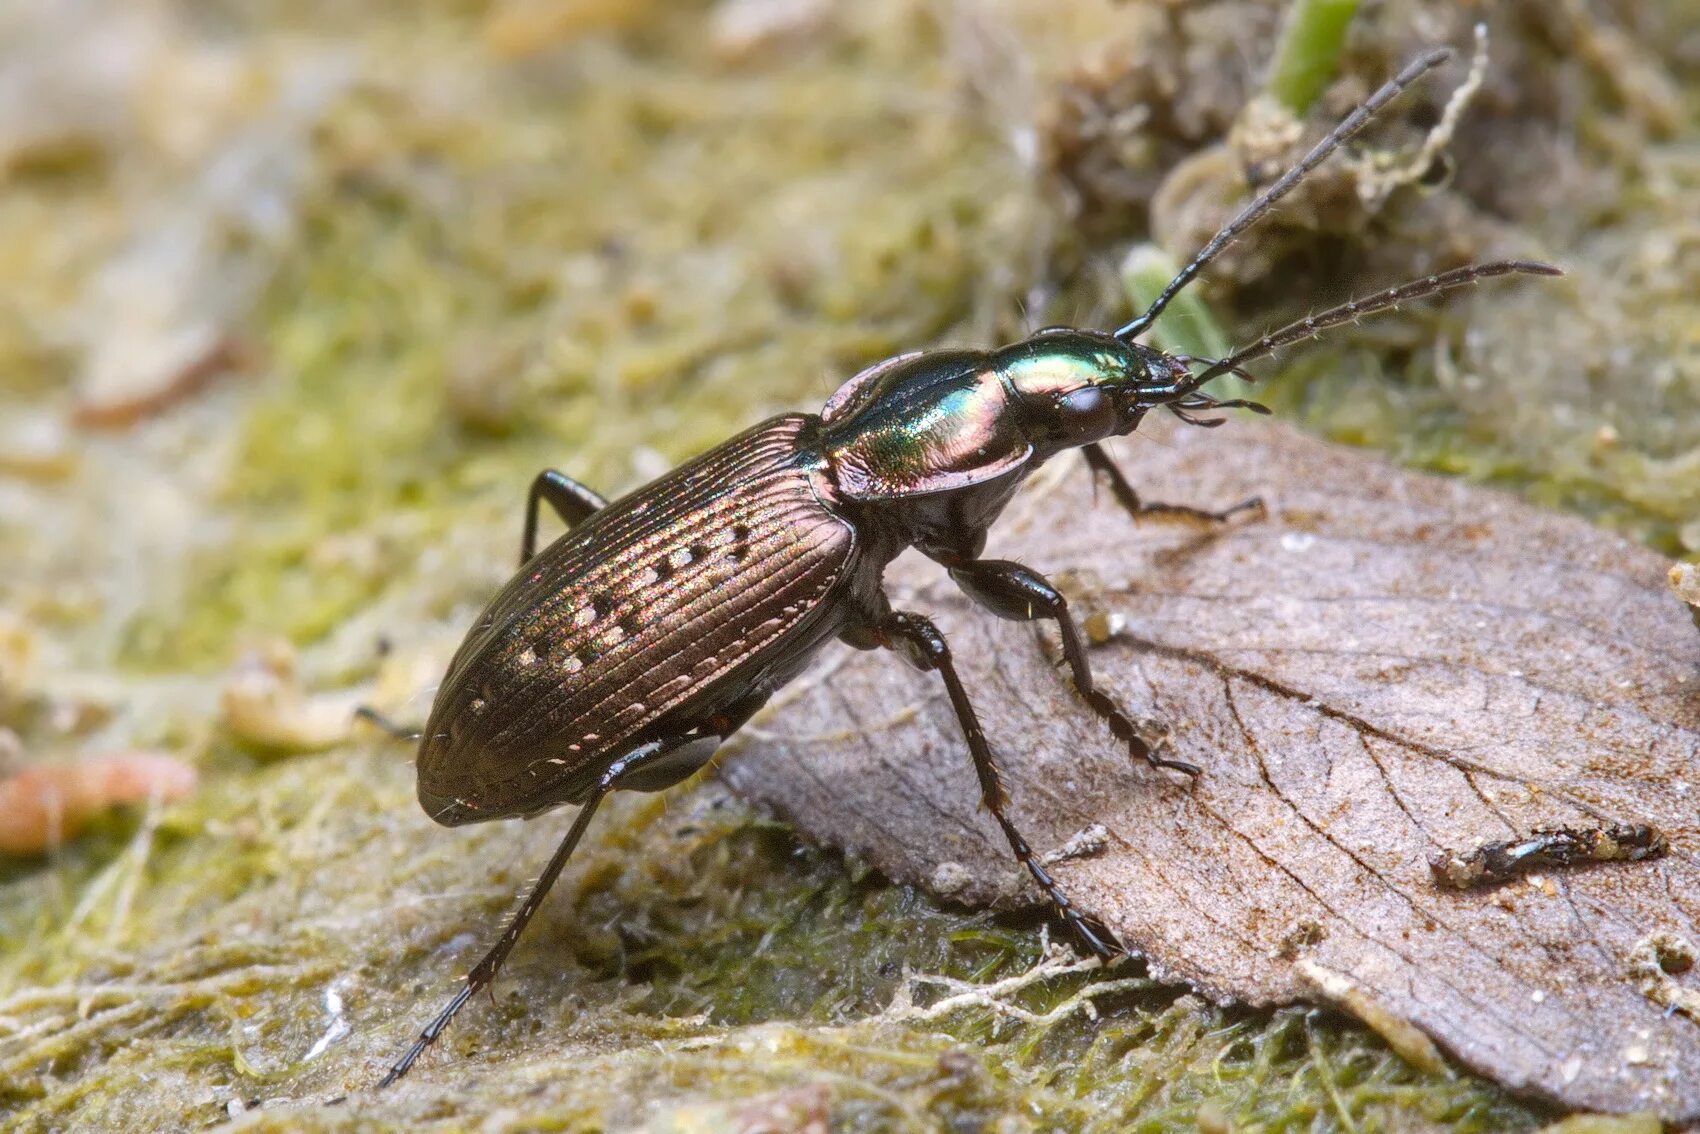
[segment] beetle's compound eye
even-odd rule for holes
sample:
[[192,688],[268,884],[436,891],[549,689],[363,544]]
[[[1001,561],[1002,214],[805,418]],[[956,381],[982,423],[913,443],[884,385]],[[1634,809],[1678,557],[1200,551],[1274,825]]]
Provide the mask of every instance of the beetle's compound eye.
[[1112,398],[1102,387],[1091,385],[1071,391],[1057,399],[1057,421],[1063,440],[1071,444],[1083,445],[1109,437],[1114,433],[1119,421],[1119,415]]

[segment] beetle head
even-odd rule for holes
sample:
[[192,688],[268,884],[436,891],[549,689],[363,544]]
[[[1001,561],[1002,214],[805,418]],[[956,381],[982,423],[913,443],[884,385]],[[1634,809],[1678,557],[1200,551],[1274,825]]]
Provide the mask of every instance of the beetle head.
[[1016,393],[1024,429],[1035,448],[1045,455],[1132,432],[1152,409],[1166,406],[1191,421],[1188,411],[1240,403],[1219,402],[1199,392],[1188,359],[1099,332],[1053,327],[998,352],[997,365]]

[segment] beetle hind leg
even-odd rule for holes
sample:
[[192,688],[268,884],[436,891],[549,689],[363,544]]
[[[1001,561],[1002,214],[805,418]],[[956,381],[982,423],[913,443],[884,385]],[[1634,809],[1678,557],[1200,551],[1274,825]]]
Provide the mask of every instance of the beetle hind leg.
[[591,788],[566,835],[512,917],[495,946],[467,973],[464,986],[425,1028],[379,1083],[379,1088],[388,1087],[404,1076],[426,1049],[432,1045],[473,996],[492,985],[495,976],[565,866],[605,796],[641,778],[646,767],[700,738],[688,735],[646,745],[614,761]]
[[1013,621],[1054,620],[1060,632],[1063,653],[1076,691],[1090,708],[1128,748],[1130,753],[1154,766],[1197,776],[1201,770],[1191,763],[1165,758],[1142,736],[1138,724],[1106,694],[1096,688],[1080,631],[1064,597],[1044,576],[1017,562],[998,560],[969,560],[946,564],[953,579],[971,599],[1000,617]]
[[1007,813],[1008,799],[994,755],[954,665],[951,652],[940,630],[928,619],[912,612],[888,612],[864,637],[870,643],[898,651],[920,670],[939,672],[962,729],[978,776],[982,802],[999,824],[1016,858],[1029,872],[1059,914],[1087,949],[1106,960],[1123,952],[1104,925],[1078,910],[1045,868]]
[[1251,497],[1227,508],[1215,511],[1182,505],[1142,501],[1137,492],[1100,443],[1085,445],[1081,450],[1095,480],[1100,476],[1108,480],[1112,495],[1120,506],[1137,521],[1141,517],[1157,515],[1169,516],[1209,524],[1222,524],[1241,512],[1257,513],[1260,518],[1268,512],[1263,499],[1258,496]]

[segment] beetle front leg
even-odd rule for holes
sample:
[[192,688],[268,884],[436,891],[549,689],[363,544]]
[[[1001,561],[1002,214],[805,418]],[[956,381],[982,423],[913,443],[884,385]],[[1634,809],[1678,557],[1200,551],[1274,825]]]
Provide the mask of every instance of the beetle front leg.
[[608,502],[592,489],[557,470],[547,469],[537,475],[529,488],[520,562],[522,567],[532,558],[535,549],[540,501],[547,501],[569,530],[605,506]]
[[570,829],[493,948],[466,975],[464,987],[447,1004],[379,1083],[380,1090],[401,1079],[430,1045],[434,1043],[468,1001],[494,981],[495,976],[564,867],[605,796],[621,787],[628,778],[638,777],[647,765],[665,758],[681,745],[702,739],[694,734],[646,745],[614,761],[600,777],[581,806]]
[[1059,628],[1064,658],[1069,666],[1074,686],[1089,708],[1107,724],[1113,735],[1128,746],[1130,753],[1155,767],[1171,769],[1195,776],[1201,773],[1195,764],[1160,757],[1139,733],[1136,722],[1103,692],[1096,689],[1082,637],[1064,596],[1044,576],[1017,562],[997,560],[967,560],[946,565],[953,579],[971,599],[1000,617],[1014,621],[1053,620]]
[[1101,444],[1094,443],[1082,447],[1082,453],[1095,478],[1100,475],[1108,479],[1112,494],[1120,506],[1137,521],[1142,516],[1169,515],[1212,524],[1224,522],[1242,511],[1266,512],[1262,497],[1254,496],[1223,510],[1213,511],[1188,506],[1151,502],[1142,502],[1135,490]]
[[993,753],[953,663],[951,652],[942,634],[928,618],[909,612],[897,611],[886,614],[867,634],[867,641],[897,651],[920,670],[939,672],[966,739],[979,781],[982,802],[1001,827],[1017,860],[1028,870],[1056,910],[1090,951],[1106,959],[1121,952],[1106,929],[1077,910],[1036,856],[1007,813],[1008,799]]

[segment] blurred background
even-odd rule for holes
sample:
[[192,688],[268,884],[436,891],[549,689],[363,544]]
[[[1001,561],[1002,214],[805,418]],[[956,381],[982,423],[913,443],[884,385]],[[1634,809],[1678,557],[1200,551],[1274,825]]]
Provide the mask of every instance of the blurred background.
[[414,804],[410,749],[350,722],[361,702],[414,722],[463,630],[515,561],[526,484],[544,466],[620,494],[770,412],[813,408],[860,367],[904,349],[1008,340],[1049,322],[1112,326],[1233,209],[1409,58],[1438,43],[1460,54],[1227,256],[1158,332],[1171,348],[1213,352],[1353,293],[1495,255],[1549,258],[1571,274],[1556,287],[1488,287],[1371,323],[1259,368],[1271,406],[1322,434],[1581,513],[1676,557],[1700,554],[1700,86],[1700,4],[1611,0],[1374,3],[1313,0],[523,0],[405,5],[7,0],[0,30],[0,1116],[26,1129],[198,1128],[217,1124],[683,1130],[1524,1129],[1553,1117],[1482,1081],[1412,1070],[1364,1028],[1324,1013],[1242,1013],[1137,980],[1137,967],[1087,975],[1042,952],[1042,918],[947,908],[762,819],[713,781],[611,805],[499,981],[395,1093],[359,1096],[445,997],[559,834],[559,821],[436,830]]

